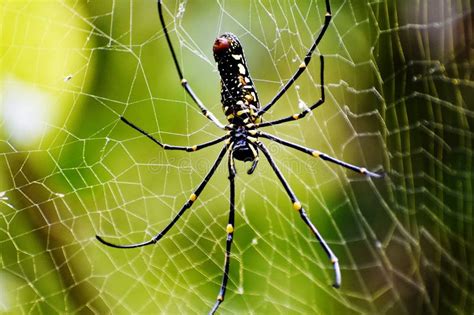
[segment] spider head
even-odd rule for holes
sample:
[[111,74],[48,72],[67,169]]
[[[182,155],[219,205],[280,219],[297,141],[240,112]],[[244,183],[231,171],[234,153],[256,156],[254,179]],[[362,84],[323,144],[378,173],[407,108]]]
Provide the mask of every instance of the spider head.
[[249,142],[245,139],[238,139],[234,142],[233,151],[233,155],[235,159],[245,162],[252,162],[252,166],[250,168],[247,172],[249,175],[253,173],[257,165],[259,159],[258,156],[258,152],[257,148],[254,144]]
[[243,127],[238,127],[232,134],[233,146],[232,151],[233,149],[233,155],[235,159],[246,162],[253,161],[257,158],[258,160],[258,151],[254,143],[251,143],[248,139],[249,134],[247,132]]
[[251,148],[250,150],[250,146],[246,140],[242,139],[235,142],[233,150],[234,150],[234,157],[238,160],[246,162],[251,161],[255,158],[254,157]]
[[213,50],[215,61],[218,62],[223,59],[226,59],[232,55],[237,56],[241,56],[243,53],[242,47],[238,39],[234,34],[230,33],[224,33],[216,39],[213,46]]

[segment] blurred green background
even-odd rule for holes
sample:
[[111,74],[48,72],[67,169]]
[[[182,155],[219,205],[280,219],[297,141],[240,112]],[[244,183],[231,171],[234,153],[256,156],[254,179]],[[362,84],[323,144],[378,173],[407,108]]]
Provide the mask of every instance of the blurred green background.
[[[167,224],[206,174],[220,149],[219,145],[196,153],[166,152],[118,120],[121,114],[166,143],[192,146],[223,134],[200,113],[181,87],[159,22],[155,1],[1,1],[0,214],[0,313],[107,313],[206,313],[214,303],[222,276],[229,193],[225,161],[195,204],[158,245],[124,251],[100,245],[95,238],[96,233],[118,244],[146,241]],[[266,131],[372,170],[386,172],[385,179],[371,180],[265,141],[310,216],[340,259],[343,281],[340,291],[331,287],[333,272],[326,256],[298,216],[264,158],[253,176],[246,175],[247,165],[238,162],[236,230],[227,295],[219,313],[352,314],[470,314],[474,313],[473,184],[473,10],[469,0],[371,1],[330,1],[334,18],[308,70],[266,116],[267,120],[295,113],[319,99],[319,52],[325,56],[326,103],[306,119],[270,128]],[[186,78],[210,110],[224,123],[220,102],[219,79],[210,50],[215,37],[229,30],[240,37],[262,103],[267,102],[294,72],[324,21],[324,1],[164,1],[165,19]]]

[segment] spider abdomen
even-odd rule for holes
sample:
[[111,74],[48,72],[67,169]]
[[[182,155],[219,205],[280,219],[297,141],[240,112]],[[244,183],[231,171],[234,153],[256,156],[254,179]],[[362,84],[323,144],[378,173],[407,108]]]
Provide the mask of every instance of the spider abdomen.
[[241,126],[258,122],[259,118],[257,113],[260,106],[257,93],[254,85],[249,73],[242,47],[236,36],[230,33],[225,33],[215,40],[213,51],[215,59],[217,63],[221,79],[221,101],[224,113],[229,123]]

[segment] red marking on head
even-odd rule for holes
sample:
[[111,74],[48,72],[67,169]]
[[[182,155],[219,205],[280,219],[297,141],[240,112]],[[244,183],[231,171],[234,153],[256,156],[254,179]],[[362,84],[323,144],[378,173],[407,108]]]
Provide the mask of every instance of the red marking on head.
[[224,52],[229,49],[230,45],[230,43],[228,39],[223,37],[220,37],[216,39],[213,46],[213,52],[217,54],[223,53]]

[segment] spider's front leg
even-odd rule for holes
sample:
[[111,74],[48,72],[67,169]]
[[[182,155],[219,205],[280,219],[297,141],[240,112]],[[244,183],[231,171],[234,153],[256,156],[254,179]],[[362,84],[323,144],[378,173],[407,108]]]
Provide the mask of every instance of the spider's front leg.
[[100,236],[96,235],[97,240],[101,242],[101,243],[110,247],[119,248],[135,248],[149,245],[154,244],[160,240],[174,225],[181,217],[187,209],[191,208],[195,201],[198,197],[214,174],[225,154],[228,150],[227,146],[224,146],[215,162],[214,163],[208,173],[203,180],[191,195],[186,203],[182,207],[177,214],[171,221],[164,229],[149,240],[141,243],[130,244],[126,245],[120,245],[111,243],[105,240]]
[[286,192],[293,204],[293,208],[299,213],[301,218],[304,222],[311,230],[322,247],[330,261],[333,265],[335,275],[335,279],[333,285],[335,288],[339,288],[341,284],[341,274],[339,266],[338,259],[335,255],[318,230],[310,220],[301,204],[285,179],[283,175],[273,160],[268,150],[260,141],[257,145],[263,153],[268,161],[274,172],[277,176],[284,188]]
[[226,247],[224,267],[224,272],[220,289],[217,299],[214,305],[209,314],[214,314],[220,305],[223,301],[225,296],[229,273],[230,263],[231,248],[233,240],[234,229],[235,215],[235,172],[233,156],[232,152],[229,153],[228,165],[230,189],[230,201],[229,216],[228,223],[226,227],[226,231],[227,235],[226,240]]

